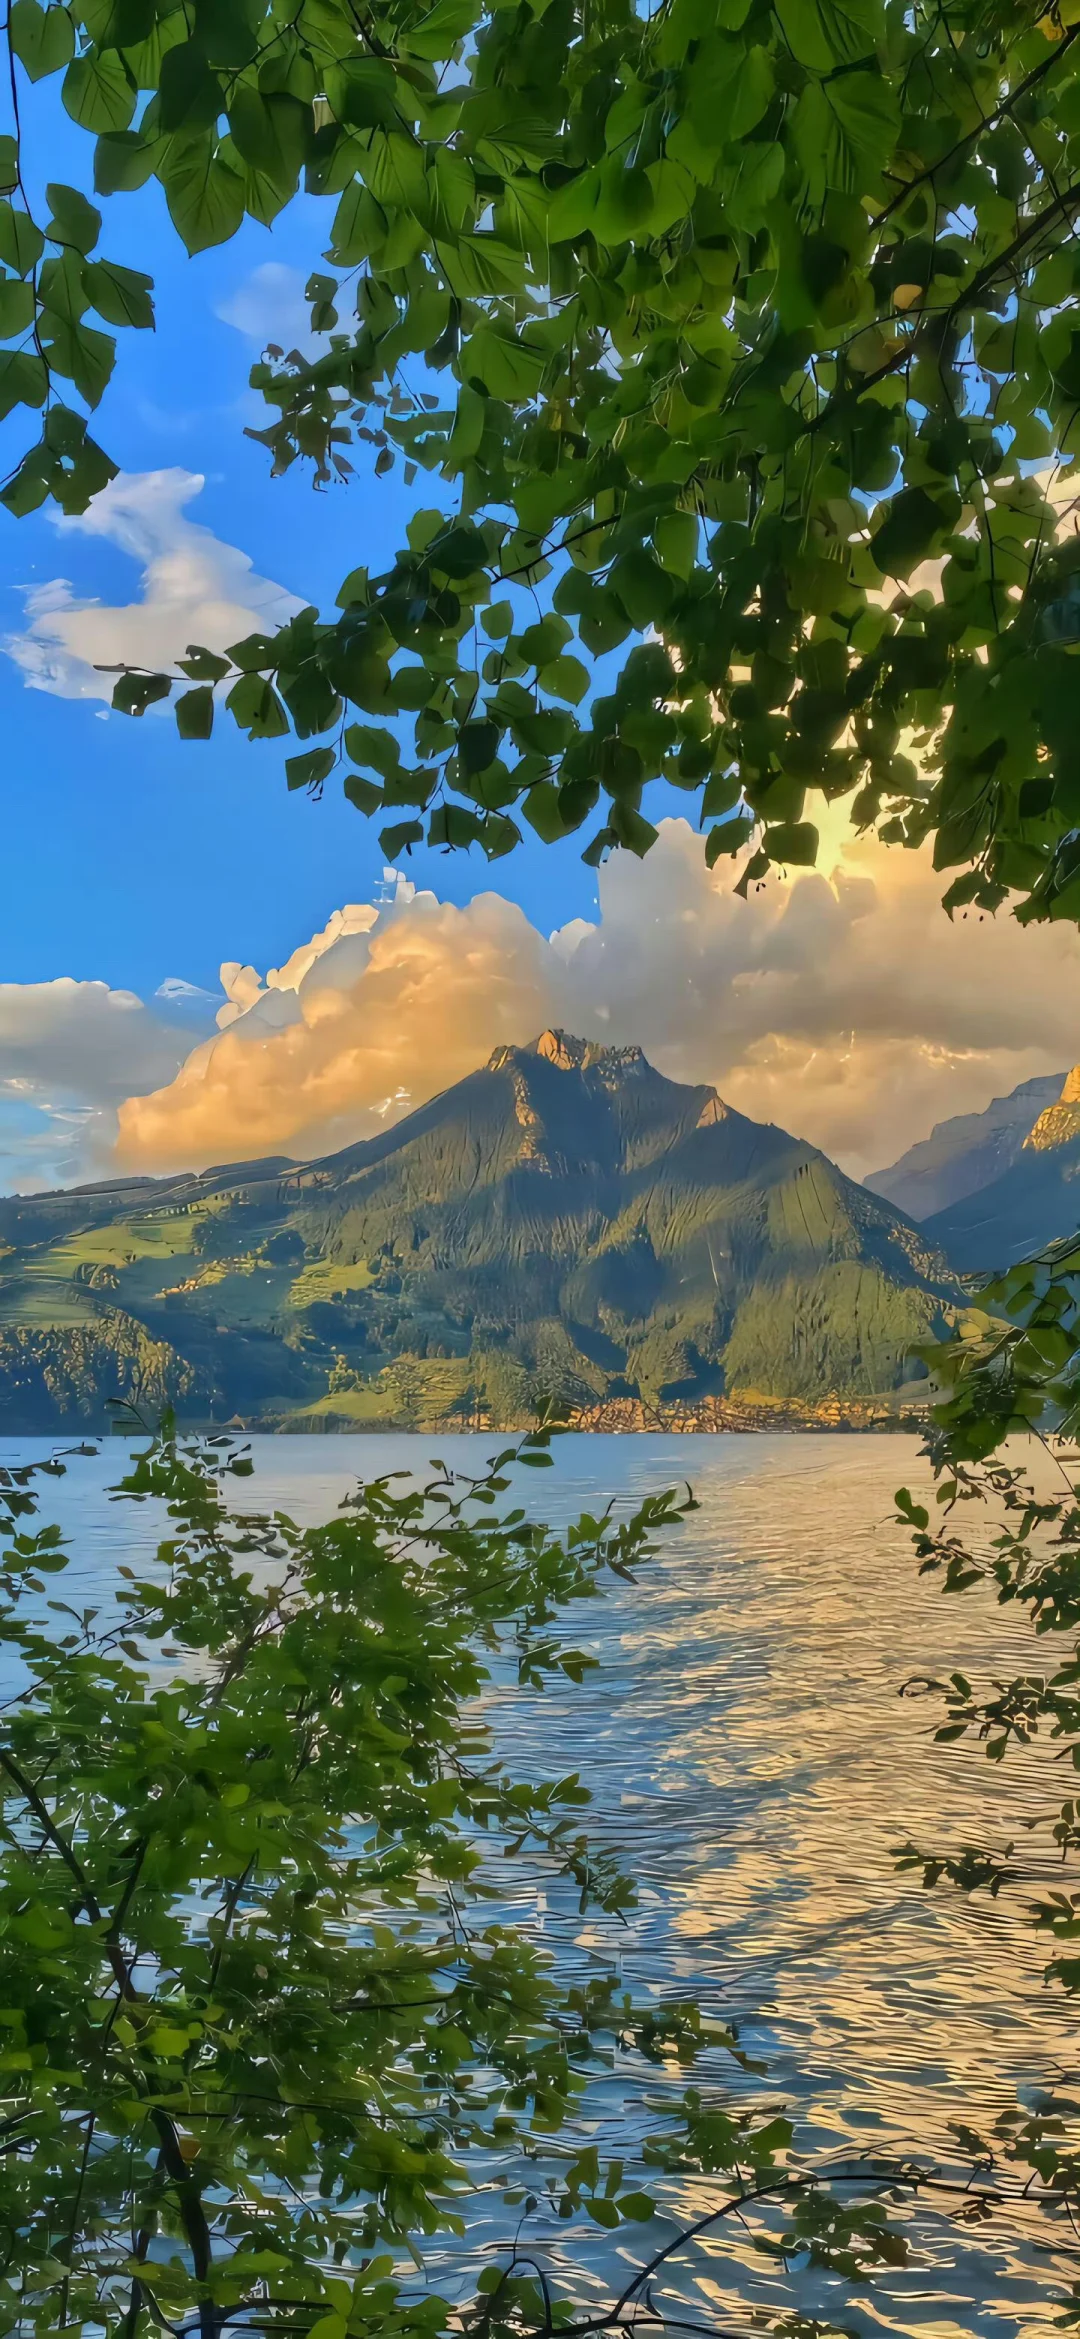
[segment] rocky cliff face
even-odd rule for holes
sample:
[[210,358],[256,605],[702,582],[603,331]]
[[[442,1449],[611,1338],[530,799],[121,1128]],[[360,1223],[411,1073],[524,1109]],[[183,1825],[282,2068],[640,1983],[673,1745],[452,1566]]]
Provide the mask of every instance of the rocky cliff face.
[[1025,1141],[1025,1148],[1040,1153],[1070,1143],[1080,1135],[1080,1064],[1067,1074],[1058,1099],[1043,1110]]

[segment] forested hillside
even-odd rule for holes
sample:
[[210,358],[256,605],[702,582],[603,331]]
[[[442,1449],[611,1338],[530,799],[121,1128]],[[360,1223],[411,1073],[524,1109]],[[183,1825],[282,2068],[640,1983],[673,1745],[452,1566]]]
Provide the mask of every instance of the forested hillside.
[[912,1350],[946,1321],[959,1293],[941,1257],[897,1210],[848,1179],[811,1145],[731,1111],[712,1089],[667,1081],[634,1049],[604,1049],[549,1032],[531,1047],[498,1049],[489,1064],[379,1137],[307,1166],[275,1159],[161,1181],[138,1181],[0,1202],[0,1423],[10,1431],[105,1420],[111,1398],[155,1409],[168,1397],[188,1419],[355,1425],[527,1420],[545,1402],[579,1413],[612,1396],[665,1405],[735,1390],[812,1403],[892,1391],[912,1376]]

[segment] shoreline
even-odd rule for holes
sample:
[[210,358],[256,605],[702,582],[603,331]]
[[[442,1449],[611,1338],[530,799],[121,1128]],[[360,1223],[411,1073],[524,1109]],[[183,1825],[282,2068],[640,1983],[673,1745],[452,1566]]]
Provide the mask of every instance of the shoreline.
[[[639,1399],[614,1398],[567,1416],[558,1426],[577,1433],[605,1435],[715,1435],[777,1432],[851,1434],[926,1434],[929,1409],[882,1399],[830,1398],[815,1402],[793,1399],[771,1399],[754,1395],[650,1406]],[[435,1436],[467,1433],[518,1435],[536,1426],[535,1417],[504,1421],[478,1410],[468,1416],[446,1415],[426,1420],[373,1419],[325,1404],[320,1410],[222,1425],[244,1430],[245,1434],[369,1435],[414,1433]]]

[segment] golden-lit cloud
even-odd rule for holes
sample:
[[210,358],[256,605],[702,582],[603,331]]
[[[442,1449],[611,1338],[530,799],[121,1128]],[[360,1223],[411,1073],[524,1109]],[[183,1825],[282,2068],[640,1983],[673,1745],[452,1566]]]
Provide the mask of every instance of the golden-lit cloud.
[[377,911],[364,905],[339,912],[325,931],[262,984],[253,969],[226,963],[221,974],[230,1002],[221,1012],[219,1033],[195,1049],[170,1085],[146,1097],[132,1097],[120,1110],[119,1158],[126,1167],[169,1168],[282,1152],[300,1157],[335,1148],[375,1131],[477,1066],[496,1044],[528,1038],[545,1024],[562,970],[553,950],[516,905],[495,894],[481,894],[462,910],[400,883],[394,900]]
[[942,1117],[979,1108],[1033,1074],[1059,1070],[1080,1056],[1080,937],[1071,928],[1021,929],[1008,917],[946,919],[929,858],[850,838],[839,821],[817,871],[771,880],[745,902],[733,895],[731,864],[706,871],[700,837],[683,821],[667,821],[645,862],[618,853],[600,873],[600,915],[543,937],[517,905],[490,891],[459,909],[401,882],[387,904],[348,908],[269,977],[231,963],[222,970],[228,998],[217,1035],[197,1046],[168,1085],[121,1105],[118,1157],[124,1167],[154,1171],[280,1152],[302,1159],[374,1133],[483,1062],[498,1043],[527,1040],[552,1021],[586,1036],[640,1044],[658,1067],[677,1079],[712,1081],[737,1109],[808,1136],[858,1176],[891,1160]]

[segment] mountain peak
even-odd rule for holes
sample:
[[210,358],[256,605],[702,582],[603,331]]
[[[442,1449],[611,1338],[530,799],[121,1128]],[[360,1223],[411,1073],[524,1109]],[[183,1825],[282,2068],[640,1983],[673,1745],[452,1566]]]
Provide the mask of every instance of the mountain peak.
[[1076,1065],[1066,1076],[1058,1100],[1044,1110],[1025,1141],[1025,1150],[1046,1151],[1068,1143],[1080,1135],[1080,1065]]
[[496,1048],[489,1059],[487,1069],[497,1070],[531,1056],[539,1057],[561,1071],[585,1071],[595,1069],[612,1076],[652,1070],[641,1048],[637,1045],[615,1046],[580,1038],[557,1027],[548,1027],[532,1042],[523,1046],[503,1045]]
[[560,1069],[567,1070],[583,1068],[587,1052],[587,1042],[556,1028],[547,1028],[534,1043],[534,1052]]
[[669,1080],[634,1046],[610,1046],[548,1027],[526,1045],[496,1049],[489,1072],[468,1076],[374,1137],[307,1166],[272,1161],[157,1185],[0,1202],[0,1427],[38,1432],[66,1413],[85,1425],[103,1418],[112,1395],[180,1405],[186,1418],[355,1426],[526,1421],[552,1398],[576,1417],[615,1397],[643,1408],[741,1390],[802,1402],[894,1388],[908,1378],[910,1356],[961,1296],[942,1261],[892,1209],[855,1186],[812,1147],[726,1107],[710,1086]]

